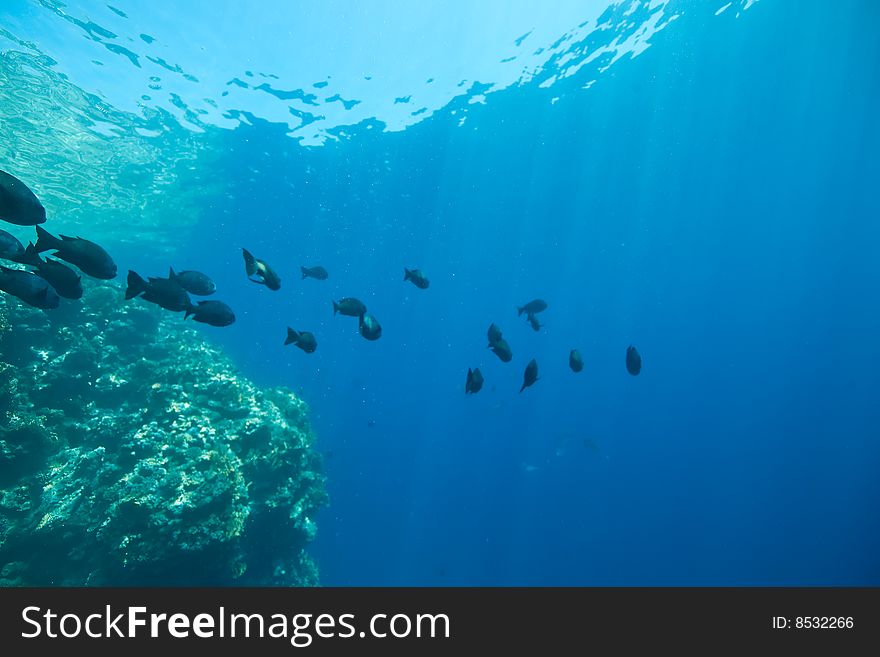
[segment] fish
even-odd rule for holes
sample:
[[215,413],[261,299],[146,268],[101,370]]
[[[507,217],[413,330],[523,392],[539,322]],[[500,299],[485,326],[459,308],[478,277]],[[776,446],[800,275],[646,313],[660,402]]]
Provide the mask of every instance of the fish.
[[203,323],[217,327],[223,327],[231,325],[235,322],[235,315],[231,308],[224,302],[216,300],[204,300],[198,302],[196,306],[190,305],[186,310],[184,320],[192,316],[194,321]]
[[134,271],[129,270],[127,280],[128,284],[125,295],[126,300],[142,295],[142,299],[174,312],[189,311],[193,306],[185,290],[174,281],[166,278],[157,278],[151,277],[146,281]]
[[[281,279],[273,269],[266,263],[263,260],[257,259],[247,250],[242,248],[243,255],[245,262],[247,277],[253,282],[264,285],[271,290],[276,291],[280,289]],[[259,280],[252,278],[256,275]]]
[[505,339],[501,338],[501,339],[489,345],[489,347],[499,358],[503,362],[510,362],[512,359],[512,351],[508,343]]
[[489,347],[491,348],[494,344],[502,339],[502,330],[493,323],[491,323],[487,333],[488,335]]
[[638,375],[640,373],[642,365],[642,358],[635,346],[631,345],[627,347],[626,354],[626,368],[629,373],[634,376]]
[[198,271],[190,270],[175,272],[173,268],[169,268],[169,279],[174,281],[189,293],[198,296],[208,296],[212,294],[216,291],[216,284],[206,275]]
[[315,337],[311,332],[305,331],[297,331],[289,327],[287,329],[287,337],[285,340],[284,345],[293,344],[302,350],[307,353],[312,353],[316,350],[317,344]]
[[534,331],[539,332],[542,327],[534,313],[530,313],[527,315],[527,319],[531,327]]
[[520,393],[528,387],[532,386],[538,379],[538,366],[536,360],[533,358],[527,365],[524,372],[524,380],[521,388]]
[[359,319],[359,333],[366,339],[372,341],[378,340],[381,336],[382,332],[381,326],[374,316],[365,312]]
[[484,381],[483,375],[478,368],[472,369],[468,368],[465,390],[465,394],[474,394],[480,391],[483,385]]
[[58,261],[50,259],[42,259],[33,244],[30,243],[18,262],[34,267],[37,275],[44,279],[53,287],[60,297],[71,299],[80,299],[83,294],[81,278],[74,270]]
[[0,266],[0,290],[16,297],[28,305],[42,309],[56,309],[60,303],[60,297],[51,285],[44,279],[29,271],[11,269]]
[[7,172],[0,170],[0,219],[13,224],[25,226],[33,226],[46,222],[46,214],[45,209],[34,193],[20,180]]
[[324,267],[320,266],[309,267],[301,266],[302,279],[311,278],[318,280],[327,280],[329,276],[328,272]]
[[363,316],[366,312],[367,309],[364,303],[355,298],[349,297],[340,299],[338,302],[333,301],[333,306],[334,314],[339,313],[346,316],[359,317]]
[[535,314],[544,311],[549,306],[544,300],[536,299],[529,302],[523,306],[518,308],[518,316],[521,316],[524,312],[528,314]]
[[7,231],[0,230],[0,258],[16,262],[20,262],[20,258],[24,255],[25,249],[19,240]]
[[425,290],[429,287],[430,283],[421,270],[417,269],[411,270],[404,268],[405,275],[404,277],[404,281],[410,280],[417,288]]
[[572,371],[577,373],[582,371],[584,363],[582,357],[580,353],[577,349],[572,349],[569,356],[569,365]]
[[94,278],[106,280],[115,278],[117,274],[117,266],[108,253],[99,245],[88,240],[61,235],[60,239],[52,235],[40,226],[36,226],[37,240],[35,247],[37,252],[55,250],[54,256],[76,266],[84,273]]

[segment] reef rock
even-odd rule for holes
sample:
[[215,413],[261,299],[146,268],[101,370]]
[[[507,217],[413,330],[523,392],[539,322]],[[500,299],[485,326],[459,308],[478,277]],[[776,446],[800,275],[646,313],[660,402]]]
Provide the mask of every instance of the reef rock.
[[182,318],[138,302],[123,302],[123,290],[112,284],[90,284],[81,301],[66,303],[50,313],[33,309],[0,294],[0,586],[80,585],[317,585],[317,569],[305,550],[315,533],[314,514],[326,501],[320,456],[314,449],[306,404],[286,389],[260,389],[237,373],[231,361],[198,331],[184,325]]

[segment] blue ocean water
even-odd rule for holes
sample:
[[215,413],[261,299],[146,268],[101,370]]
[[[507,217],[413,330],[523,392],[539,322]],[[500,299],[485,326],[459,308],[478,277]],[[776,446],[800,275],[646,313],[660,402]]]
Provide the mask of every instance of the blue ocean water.
[[[845,585],[880,584],[880,378],[880,196],[880,127],[880,44],[871,32],[880,12],[872,2],[846,2],[836,6],[767,0],[727,4],[720,2],[598,3],[584,38],[556,45],[556,63],[614,42],[630,20],[667,20],[638,56],[600,57],[581,69],[483,89],[491,80],[469,79],[464,93],[394,124],[382,115],[332,126],[321,108],[305,107],[324,133],[312,143],[283,122],[242,105],[233,127],[209,125],[201,138],[211,143],[188,161],[200,177],[167,193],[187,193],[199,216],[167,212],[152,225],[170,244],[154,250],[123,217],[101,230],[121,267],[160,275],[170,265],[209,272],[238,317],[235,326],[205,330],[259,384],[290,386],[308,402],[324,459],[331,503],[317,519],[319,530],[313,549],[325,585]],[[389,43],[407,42],[414,58],[395,64],[424,83],[464,29],[471,43],[497,30],[530,40],[537,6],[523,2],[503,30],[488,20],[508,3],[496,3],[480,24],[432,21],[441,9],[376,5],[369,19],[389,24]],[[45,48],[74,83],[81,44],[42,30],[58,16],[54,3],[20,3],[7,32]],[[384,326],[381,340],[365,342],[352,319],[332,315],[331,299],[361,297]],[[283,280],[278,293],[246,281],[240,247],[276,266]],[[362,18],[333,4],[305,20],[348,35]],[[486,328],[494,321],[513,348],[513,362],[503,364],[486,347]],[[319,349],[312,355],[283,345],[286,325],[315,332]],[[534,333],[515,308],[536,296],[548,300],[541,331]],[[298,31],[295,12],[288,21],[292,50],[316,51],[323,34]],[[378,31],[355,39],[350,58],[384,47]],[[464,395],[465,372],[479,365],[487,381],[479,395]],[[424,292],[403,281],[403,267],[420,267],[432,282]],[[624,369],[625,348],[636,344],[645,364],[636,378]],[[104,5],[80,2],[73,7],[99,24],[112,18]],[[319,264],[331,272],[328,281],[300,280],[299,266]],[[523,370],[532,357],[539,363],[539,382],[520,394]],[[151,117],[158,130],[182,131],[171,110]],[[302,58],[314,83],[327,76],[319,55]],[[362,100],[329,81],[333,105]],[[425,47],[444,49],[427,58],[407,29],[425,31]],[[572,347],[584,355],[583,373],[567,368]],[[98,81],[92,100],[112,95],[110,81]],[[242,31],[234,36],[258,50],[260,38]],[[136,2],[113,4],[133,22]],[[266,78],[276,98],[284,82]]]

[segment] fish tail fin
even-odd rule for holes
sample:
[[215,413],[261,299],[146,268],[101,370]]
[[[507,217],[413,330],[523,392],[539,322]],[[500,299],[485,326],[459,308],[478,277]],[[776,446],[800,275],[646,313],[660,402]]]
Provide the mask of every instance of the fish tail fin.
[[242,248],[242,251],[245,263],[246,271],[248,276],[251,276],[255,274],[257,270],[256,260],[252,254],[246,249]]
[[295,342],[299,339],[299,335],[297,331],[288,326],[287,331],[287,336],[284,343],[285,346]]
[[196,313],[196,307],[192,303],[188,303],[186,309],[186,310],[184,318],[185,320]]
[[125,295],[126,300],[136,297],[145,292],[148,286],[147,282],[142,277],[132,270],[129,270],[127,281],[127,287]]
[[301,271],[301,275],[302,279],[306,279],[308,277],[308,273],[306,267],[302,266],[300,267]]
[[174,270],[173,271],[173,267],[169,267],[169,274],[168,276],[169,280],[175,280],[176,276],[177,276]]
[[337,302],[333,301],[332,303],[333,305],[333,310],[335,316],[338,313],[339,309],[339,305]]
[[38,267],[43,262],[35,246],[31,241],[28,245],[23,254],[18,261],[22,264],[24,264]]
[[56,249],[60,246],[61,242],[60,240],[38,225],[36,226],[37,240],[35,247],[37,252],[41,252],[49,250]]
[[518,316],[521,316],[524,311],[524,307],[517,307],[518,312]]
[[411,279],[411,276],[412,272],[406,268],[404,268],[405,275],[403,280],[406,281]]
[[524,382],[519,392],[522,393],[525,389],[527,387],[525,383]]

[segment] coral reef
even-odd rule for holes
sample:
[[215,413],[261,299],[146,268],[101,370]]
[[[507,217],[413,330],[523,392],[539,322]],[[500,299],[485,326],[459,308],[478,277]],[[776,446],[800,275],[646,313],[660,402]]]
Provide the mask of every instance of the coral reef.
[[326,502],[320,457],[313,449],[306,404],[285,389],[260,389],[236,373],[233,364],[199,332],[185,326],[180,318],[139,302],[122,303],[123,291],[113,284],[89,284],[81,302],[66,303],[50,313],[33,309],[0,294],[0,585],[317,585],[317,568],[304,550],[315,534],[314,512]]

